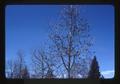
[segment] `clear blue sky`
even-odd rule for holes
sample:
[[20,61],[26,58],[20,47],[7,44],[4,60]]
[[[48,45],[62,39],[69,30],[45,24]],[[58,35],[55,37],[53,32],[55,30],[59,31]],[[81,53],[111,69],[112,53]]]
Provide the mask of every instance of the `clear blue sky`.
[[[22,49],[25,53],[27,61],[27,64],[30,64],[30,58],[31,50],[42,45],[46,45],[44,44],[49,42],[46,41],[48,36],[47,36],[49,32],[49,23],[51,22],[55,22],[59,14],[63,7],[60,5],[8,5],[7,7],[6,5],[5,16],[5,32],[6,56],[6,60],[11,59],[15,57],[18,50]],[[96,53],[97,58],[99,62],[101,72],[108,71],[113,71],[114,69],[114,7],[111,5],[80,5],[80,12],[81,16],[87,18],[88,21],[91,29],[92,34],[91,34],[94,38],[95,39],[94,46],[93,48]]]

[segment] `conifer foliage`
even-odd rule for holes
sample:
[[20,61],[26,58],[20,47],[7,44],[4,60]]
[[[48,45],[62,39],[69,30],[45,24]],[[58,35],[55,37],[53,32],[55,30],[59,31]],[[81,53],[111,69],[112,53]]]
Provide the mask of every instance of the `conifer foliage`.
[[88,78],[92,78],[99,79],[101,75],[99,70],[99,66],[98,62],[96,58],[96,56],[94,56],[94,57],[91,64],[90,69],[88,76]]

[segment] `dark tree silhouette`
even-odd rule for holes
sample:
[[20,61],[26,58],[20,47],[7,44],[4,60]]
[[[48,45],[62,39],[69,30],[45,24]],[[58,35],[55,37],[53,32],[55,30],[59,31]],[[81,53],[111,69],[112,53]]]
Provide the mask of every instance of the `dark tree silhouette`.
[[88,78],[92,78],[99,79],[101,75],[99,70],[99,66],[98,62],[96,58],[96,56],[94,56],[94,57],[91,64],[90,69],[88,76]]
[[101,75],[101,79],[104,79],[104,77],[105,76]]

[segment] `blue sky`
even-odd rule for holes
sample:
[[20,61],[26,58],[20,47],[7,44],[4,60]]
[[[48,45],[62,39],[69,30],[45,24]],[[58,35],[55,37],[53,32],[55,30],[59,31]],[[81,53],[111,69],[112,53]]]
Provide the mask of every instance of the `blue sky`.
[[[49,42],[47,42],[49,30],[49,23],[53,22],[54,23],[63,7],[60,5],[8,5],[7,7],[6,5],[5,16],[5,36],[6,56],[6,60],[15,58],[16,54],[18,50],[23,50],[27,60],[26,59],[27,64],[32,64],[28,61],[30,61],[31,52],[33,48],[39,47],[42,45],[44,45]],[[94,43],[93,48],[96,53],[95,53],[99,62],[101,72],[109,71],[110,72],[114,71],[114,25],[114,7],[111,5],[80,5],[80,9],[79,10],[82,17],[87,18],[89,24],[91,29],[91,34],[94,38],[95,39]],[[111,78],[113,76],[112,74]]]

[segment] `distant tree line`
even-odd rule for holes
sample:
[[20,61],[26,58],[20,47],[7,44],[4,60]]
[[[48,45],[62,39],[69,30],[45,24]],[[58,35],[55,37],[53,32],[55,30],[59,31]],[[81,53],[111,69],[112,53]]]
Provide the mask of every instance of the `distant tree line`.
[[22,52],[18,52],[18,56],[13,62],[12,60],[8,61],[7,66],[6,65],[7,69],[6,74],[8,78],[96,78],[94,79],[104,78],[101,74],[99,70],[99,65],[96,57],[95,55],[93,59],[90,57],[92,56],[90,48],[93,46],[92,38],[89,31],[90,31],[90,28],[88,23],[86,19],[81,17],[79,13],[78,8],[77,6],[69,5],[70,6],[66,6],[60,14],[61,15],[58,22],[57,22],[51,26],[51,31],[49,35],[49,37],[52,42],[52,44],[46,49],[41,48],[39,49],[34,49],[32,52],[31,57],[32,63],[33,65],[28,66],[31,67],[32,67],[34,74],[33,73],[31,74],[25,62],[24,56]]
[[[16,78],[22,79],[35,78],[58,78],[60,77],[57,77],[57,74],[54,74],[53,71],[54,71],[51,66],[47,66],[46,69],[48,70],[45,70],[43,66],[39,69],[37,69],[35,72],[37,73],[33,74],[31,74],[31,76],[29,70],[26,64],[25,65],[23,54],[20,52],[18,52],[18,56],[16,60],[15,61],[9,60],[7,66],[9,71],[7,73],[6,71],[7,77],[8,78],[13,78],[17,79]],[[87,76],[83,75],[81,76],[83,77],[78,77],[79,73],[79,71],[82,72],[86,72],[84,71],[79,70],[81,69],[79,65],[75,64],[72,70],[70,71],[72,71],[71,74],[71,78],[86,78],[93,79],[97,79],[101,78],[104,79],[103,75],[101,74],[99,70],[99,66],[98,62],[96,58],[96,57],[95,55],[91,62],[89,72],[88,70]],[[64,76],[62,77],[61,75],[60,79],[61,78],[65,78]],[[87,68],[83,68],[84,70]],[[40,72],[36,72],[37,71],[38,71]],[[82,73],[85,74],[87,73]],[[65,77],[67,78],[69,77]]]

